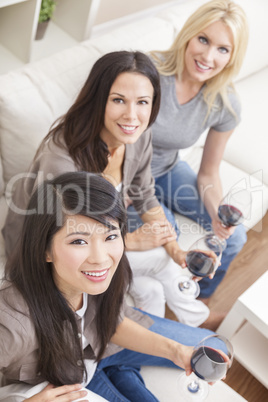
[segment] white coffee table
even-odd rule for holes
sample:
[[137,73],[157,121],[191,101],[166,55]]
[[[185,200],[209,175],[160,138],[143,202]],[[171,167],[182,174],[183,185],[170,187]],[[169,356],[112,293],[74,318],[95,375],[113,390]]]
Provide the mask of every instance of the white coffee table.
[[257,379],[268,389],[268,270],[251,286],[239,297],[226,317],[220,326],[217,330],[219,334],[224,335],[231,341],[234,347],[235,359],[242,365]]

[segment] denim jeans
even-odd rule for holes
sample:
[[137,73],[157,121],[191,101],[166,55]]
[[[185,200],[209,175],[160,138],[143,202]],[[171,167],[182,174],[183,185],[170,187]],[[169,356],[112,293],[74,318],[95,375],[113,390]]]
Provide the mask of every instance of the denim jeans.
[[[208,231],[212,230],[211,219],[199,195],[197,187],[197,176],[187,163],[183,161],[178,161],[174,168],[166,174],[155,179],[156,195],[160,202],[166,206],[169,210],[188,217],[202,226]],[[221,264],[212,280],[208,278],[204,278],[199,282],[200,288],[200,297],[205,298],[210,297],[214,292],[224,277],[231,262],[241,250],[247,239],[245,229],[243,225],[239,225],[233,234],[227,240],[227,246],[222,255]]]
[[[111,402],[125,402],[129,401],[134,402],[153,402],[157,401],[156,397],[147,389],[141,376],[139,371],[141,366],[148,366],[177,367],[174,363],[166,359],[132,351],[124,348],[123,350],[115,354],[101,360],[98,365],[95,373],[87,388]],[[192,346],[196,345],[199,341],[214,332],[206,329],[195,328],[170,320],[154,316],[147,313],[143,312],[153,318],[154,322],[148,330],[162,335],[186,345]]]

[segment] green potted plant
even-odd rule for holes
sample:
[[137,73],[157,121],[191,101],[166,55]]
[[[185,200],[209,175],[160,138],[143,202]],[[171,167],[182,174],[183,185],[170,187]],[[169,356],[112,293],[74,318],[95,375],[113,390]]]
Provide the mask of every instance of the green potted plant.
[[36,40],[39,40],[43,38],[49,22],[53,15],[56,6],[56,2],[53,0],[42,0],[40,10],[36,35]]

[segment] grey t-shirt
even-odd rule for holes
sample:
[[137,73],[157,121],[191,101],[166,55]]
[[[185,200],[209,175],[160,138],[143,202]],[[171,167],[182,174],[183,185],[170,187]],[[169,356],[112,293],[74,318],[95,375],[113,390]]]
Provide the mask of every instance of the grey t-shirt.
[[216,98],[215,105],[205,122],[207,111],[207,105],[203,98],[203,89],[195,97],[185,104],[180,105],[177,99],[175,85],[175,76],[161,76],[161,104],[159,113],[155,122],[152,127],[153,154],[152,163],[152,173],[154,177],[158,177],[166,173],[173,168],[177,161],[179,156],[179,150],[192,146],[207,128],[212,128],[219,132],[223,132],[231,130],[240,122],[240,104],[236,94],[230,91],[229,98],[231,104],[237,116],[236,118],[224,105],[220,96]]

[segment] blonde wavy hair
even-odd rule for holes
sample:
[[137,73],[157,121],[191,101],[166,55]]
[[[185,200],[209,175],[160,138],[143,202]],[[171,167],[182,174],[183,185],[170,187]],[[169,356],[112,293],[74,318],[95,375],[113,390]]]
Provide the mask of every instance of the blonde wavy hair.
[[217,95],[220,95],[225,106],[235,115],[228,98],[228,88],[234,89],[232,81],[239,71],[241,67],[246,51],[248,40],[248,25],[246,16],[243,10],[240,6],[229,0],[212,0],[198,8],[188,19],[175,39],[171,47],[165,51],[155,51],[151,52],[151,56],[156,62],[157,68],[160,74],[168,76],[176,74],[180,80],[184,69],[185,59],[185,52],[188,45],[189,41],[204,29],[213,23],[221,21],[229,27],[233,36],[233,50],[229,62],[221,72],[207,81],[204,91],[204,99],[208,105],[208,115],[212,108]]

